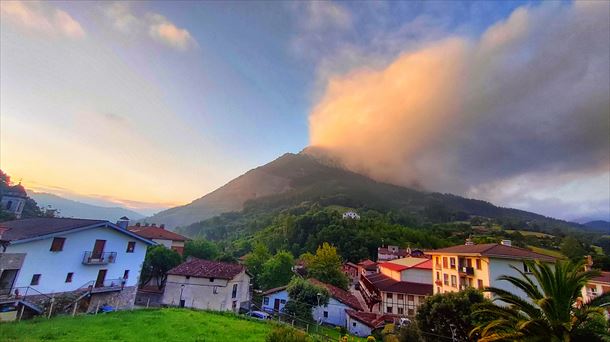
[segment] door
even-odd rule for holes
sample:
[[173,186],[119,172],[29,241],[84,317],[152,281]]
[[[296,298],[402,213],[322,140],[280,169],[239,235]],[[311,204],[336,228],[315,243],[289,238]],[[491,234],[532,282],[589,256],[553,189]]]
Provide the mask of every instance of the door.
[[280,299],[275,299],[274,302],[274,310],[275,312],[279,312],[280,308]]
[[106,241],[107,240],[96,240],[94,246],[92,254],[92,258],[95,259],[101,259],[102,253],[103,253]]
[[103,287],[107,271],[106,269],[103,269],[99,270],[95,285],[96,289],[98,287]]

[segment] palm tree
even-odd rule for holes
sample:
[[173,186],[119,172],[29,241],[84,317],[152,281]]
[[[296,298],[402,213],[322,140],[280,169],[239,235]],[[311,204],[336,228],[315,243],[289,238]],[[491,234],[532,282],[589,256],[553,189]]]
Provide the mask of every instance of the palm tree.
[[[479,337],[479,342],[499,341],[573,341],[586,339],[590,341],[610,339],[603,306],[610,302],[610,294],[607,293],[587,303],[582,303],[581,290],[591,279],[599,275],[598,271],[585,271],[584,261],[578,263],[559,261],[553,266],[547,263],[525,261],[532,274],[527,274],[515,267],[513,267],[521,276],[501,276],[497,279],[506,281],[526,294],[527,298],[523,298],[509,291],[494,287],[485,288],[485,292],[491,292],[494,296],[493,301],[482,306],[475,312],[484,322],[471,331],[470,337]],[[498,306],[497,301],[504,302]]]

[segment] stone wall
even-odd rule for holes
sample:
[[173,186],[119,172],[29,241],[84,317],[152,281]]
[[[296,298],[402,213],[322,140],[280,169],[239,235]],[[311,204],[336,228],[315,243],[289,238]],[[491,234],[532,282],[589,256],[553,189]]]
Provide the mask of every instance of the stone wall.
[[89,302],[89,306],[86,312],[95,312],[96,308],[100,307],[104,305],[109,305],[119,310],[132,309],[134,305],[135,300],[137,291],[137,286],[131,286],[129,287],[124,287],[121,291],[117,291],[100,293],[96,293],[92,294]]

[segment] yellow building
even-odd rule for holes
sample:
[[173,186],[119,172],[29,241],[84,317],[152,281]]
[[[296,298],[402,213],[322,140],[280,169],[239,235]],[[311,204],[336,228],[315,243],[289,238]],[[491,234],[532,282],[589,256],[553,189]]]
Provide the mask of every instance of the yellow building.
[[491,286],[504,289],[519,294],[520,290],[505,281],[497,281],[498,277],[502,275],[518,276],[520,274],[511,266],[528,273],[524,260],[539,260],[549,262],[554,262],[555,258],[530,251],[526,249],[511,246],[510,241],[504,240],[499,244],[474,244],[470,243],[427,252],[432,257],[434,294],[459,291],[471,287],[481,289]]

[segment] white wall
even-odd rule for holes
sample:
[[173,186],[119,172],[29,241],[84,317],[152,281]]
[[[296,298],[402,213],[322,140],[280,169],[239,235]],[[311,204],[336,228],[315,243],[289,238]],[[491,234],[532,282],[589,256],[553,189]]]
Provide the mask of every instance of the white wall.
[[429,270],[412,268],[402,272],[401,277],[401,281],[413,282],[417,283],[428,284],[433,284],[432,275],[432,270]]
[[362,337],[367,337],[367,336],[371,335],[371,328],[368,326],[364,324],[359,321],[347,316],[348,318],[348,330],[351,334]]
[[[290,299],[286,290],[282,290],[284,291],[280,291],[264,296],[263,299],[263,303],[262,307],[264,311],[270,312],[274,312],[274,303],[276,299],[280,300],[280,303],[279,310],[282,311],[285,305],[285,303]],[[268,298],[268,304],[265,304],[265,298]],[[282,300],[286,302],[282,303],[281,302]]]
[[[347,315],[344,309],[349,309],[351,308],[333,298],[330,298],[327,306],[314,307],[312,310],[312,316],[316,322],[323,322],[337,326],[347,326]],[[324,311],[328,311],[328,316],[326,319],[324,316]]]
[[[490,276],[490,286],[495,287],[506,290],[523,298],[527,298],[526,294],[522,291],[508,282],[509,281],[498,281],[497,278],[502,275],[506,275],[518,277],[520,278],[521,276],[518,272],[510,267],[511,264],[523,272],[523,261],[519,260],[504,259],[494,258],[490,258],[489,272]],[[535,280],[532,275],[531,279]]]
[[[185,276],[169,275],[166,284],[162,301],[163,304],[179,306],[181,297],[185,302],[185,306],[201,309],[224,311],[232,310],[233,301],[236,301],[236,308],[239,309],[240,305],[250,300],[249,286],[250,277],[243,271],[230,280],[214,278],[214,282],[209,278],[190,277],[188,280]],[[232,298],[232,291],[234,283],[238,285],[236,298]],[[216,288],[216,293],[213,292]]]
[[[62,251],[56,252],[50,252],[53,237],[19,244],[9,245],[6,251],[8,253],[27,253],[25,260],[18,274],[14,287],[22,287],[29,286],[43,293],[49,293],[73,291],[90,281],[96,281],[99,269],[107,269],[106,279],[114,279],[123,277],[124,271],[129,269],[129,276],[125,286],[133,286],[137,285],[142,265],[148,245],[135,238],[119,232],[112,228],[101,227],[86,230],[54,235],[66,238]],[[82,262],[85,251],[92,251],[96,239],[106,240],[104,252],[117,252],[116,262],[104,265],[83,265]],[[128,241],[136,241],[134,253],[126,253]],[[41,274],[39,285],[30,285],[33,274]],[[68,272],[74,272],[72,283],[64,283]]]
[[172,240],[162,239],[152,239],[152,241],[156,242],[156,243],[164,246],[169,249],[170,248],[172,247]]

